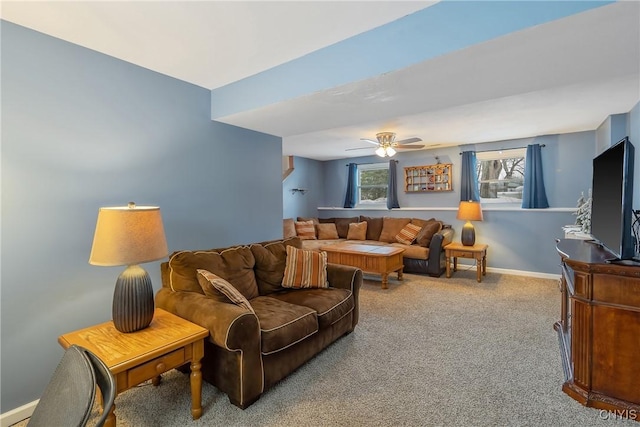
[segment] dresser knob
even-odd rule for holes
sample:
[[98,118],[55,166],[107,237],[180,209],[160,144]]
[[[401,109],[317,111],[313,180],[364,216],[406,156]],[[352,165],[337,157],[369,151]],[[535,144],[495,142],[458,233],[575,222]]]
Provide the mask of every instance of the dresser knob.
[[156,367],[156,371],[159,373],[163,373],[165,371],[166,365],[162,362],[160,362]]

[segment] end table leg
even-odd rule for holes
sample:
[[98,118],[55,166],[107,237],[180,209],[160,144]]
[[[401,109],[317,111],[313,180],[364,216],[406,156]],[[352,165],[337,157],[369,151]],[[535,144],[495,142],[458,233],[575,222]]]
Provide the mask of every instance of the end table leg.
[[388,273],[383,273],[381,274],[382,278],[382,282],[381,287],[383,289],[388,289]]
[[486,255],[484,255],[482,259],[482,263],[483,275],[486,275]]
[[104,426],[105,427],[116,427],[115,404],[116,403],[114,403],[111,408],[109,413],[105,421]]
[[202,414],[201,399],[202,385],[202,381],[201,364],[199,360],[191,363],[190,367],[191,369],[190,380],[192,399],[192,417],[194,420],[199,419]]
[[476,260],[477,278],[477,282],[481,282],[482,278],[482,261],[478,262],[478,260]]
[[450,256],[446,256],[446,277],[449,278],[451,277],[451,260]]

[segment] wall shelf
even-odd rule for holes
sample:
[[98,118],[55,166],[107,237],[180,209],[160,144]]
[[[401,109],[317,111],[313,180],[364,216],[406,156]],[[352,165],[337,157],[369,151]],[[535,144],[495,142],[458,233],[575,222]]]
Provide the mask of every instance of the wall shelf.
[[427,193],[447,191],[453,191],[452,178],[452,163],[437,163],[439,164],[409,167],[404,168],[405,181],[404,186],[406,193]]

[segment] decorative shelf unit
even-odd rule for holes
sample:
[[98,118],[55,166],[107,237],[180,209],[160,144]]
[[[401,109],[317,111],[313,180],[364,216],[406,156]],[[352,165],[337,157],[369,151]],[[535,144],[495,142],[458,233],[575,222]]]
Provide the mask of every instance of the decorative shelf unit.
[[404,167],[405,179],[405,192],[410,193],[423,193],[447,191],[453,191],[452,184],[452,163],[437,163],[439,164],[409,167]]

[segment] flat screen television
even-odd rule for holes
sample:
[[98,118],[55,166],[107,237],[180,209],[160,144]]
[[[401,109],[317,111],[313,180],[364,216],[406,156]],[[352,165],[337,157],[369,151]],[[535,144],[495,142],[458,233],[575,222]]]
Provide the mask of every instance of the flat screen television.
[[615,257],[612,261],[633,259],[635,255],[635,245],[632,230],[634,147],[626,136],[593,159],[592,206],[591,217],[591,234],[595,241],[601,244],[613,253]]

